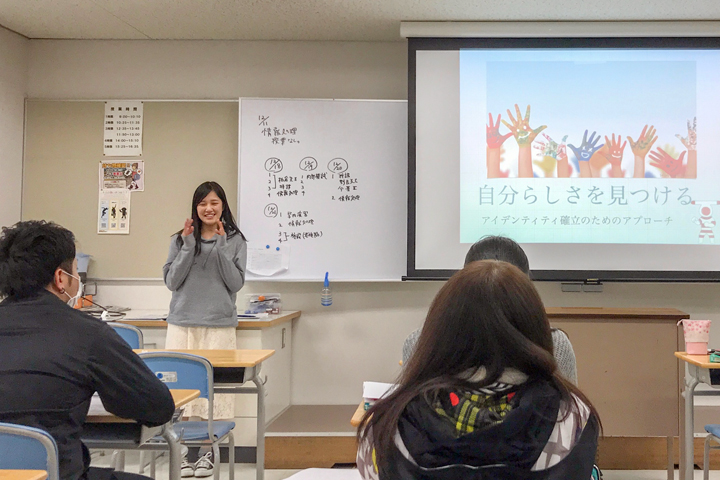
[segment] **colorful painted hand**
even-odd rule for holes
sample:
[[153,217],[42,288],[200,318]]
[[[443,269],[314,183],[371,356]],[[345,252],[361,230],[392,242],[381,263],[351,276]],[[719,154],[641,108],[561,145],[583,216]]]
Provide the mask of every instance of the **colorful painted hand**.
[[549,136],[545,133],[541,134],[548,142],[539,141],[534,144],[534,148],[541,151],[544,157],[548,156],[557,159],[561,159],[566,158],[566,147],[565,142],[567,138],[567,135],[564,136],[560,144],[556,142]]
[[634,154],[640,158],[644,158],[650,150],[658,137],[655,135],[656,131],[652,125],[648,129],[648,125],[645,125],[637,141],[633,141],[630,136],[626,137]]
[[620,166],[622,161],[624,148],[627,146],[627,142],[620,143],[622,138],[619,133],[616,139],[615,134],[612,134],[612,140],[606,136],[605,137],[606,144],[608,147],[608,153],[606,157],[612,166]]
[[571,144],[568,144],[577,158],[580,162],[589,161],[593,154],[598,150],[603,147],[604,144],[596,145],[600,138],[599,134],[596,138],[596,132],[593,132],[588,139],[588,130],[585,130],[582,143],[579,148]]
[[510,110],[506,110],[512,124],[507,123],[504,119],[502,123],[508,127],[514,135],[519,147],[529,146],[539,133],[543,130],[547,128],[547,126],[543,125],[533,130],[529,125],[531,107],[528,104],[525,116],[523,119],[518,105],[516,103],[515,107],[517,119],[514,118]]
[[532,162],[543,171],[545,177],[553,177],[553,173],[557,168],[557,177],[569,177],[569,172],[567,162],[566,144],[567,134],[563,137],[561,143],[558,143],[545,133],[541,135],[547,140],[546,142],[540,141],[534,143],[533,147],[543,153],[542,154],[543,159]]
[[512,132],[502,135],[499,132],[499,127],[501,118],[501,114],[498,114],[497,121],[493,125],[493,117],[491,113],[489,113],[489,123],[486,127],[486,132],[487,144],[488,148],[493,149],[500,148],[507,138],[508,138],[514,134]]
[[660,169],[669,175],[673,178],[680,178],[684,177],[686,166],[683,161],[684,157],[687,152],[685,151],[681,153],[678,159],[675,159],[661,148],[658,148],[649,154],[651,161],[650,165]]
[[543,171],[544,177],[552,177],[554,172],[556,168],[557,161],[553,156],[544,155],[541,160],[534,160],[533,164],[540,168]]
[[683,138],[680,134],[676,134],[676,136],[683,144],[689,151],[696,151],[697,137],[697,117],[693,117],[692,125],[689,119],[687,122],[688,136]]

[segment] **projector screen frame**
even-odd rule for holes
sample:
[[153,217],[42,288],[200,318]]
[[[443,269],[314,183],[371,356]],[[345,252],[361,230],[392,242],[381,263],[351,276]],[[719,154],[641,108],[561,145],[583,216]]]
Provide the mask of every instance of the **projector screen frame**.
[[[408,214],[407,237],[407,274],[402,280],[422,280],[433,281],[446,280],[459,270],[451,269],[416,269],[416,145],[416,56],[418,51],[429,50],[436,51],[481,48],[506,49],[587,48],[601,49],[605,48],[620,49],[707,49],[720,51],[720,36],[682,37],[646,37],[636,36],[614,37],[562,37],[537,38],[531,37],[480,37],[468,38],[426,37],[408,38]],[[531,270],[531,279],[539,281],[568,282],[684,282],[705,283],[720,282],[720,271],[662,271],[632,270]]]

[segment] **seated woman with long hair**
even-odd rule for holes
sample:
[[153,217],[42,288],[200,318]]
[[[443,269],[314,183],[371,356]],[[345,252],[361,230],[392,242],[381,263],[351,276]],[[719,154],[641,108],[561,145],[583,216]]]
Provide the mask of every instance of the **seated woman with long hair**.
[[451,278],[438,293],[431,305],[414,354],[402,372],[395,390],[370,408],[358,430],[358,467],[363,478],[369,480],[444,479],[590,479],[597,444],[599,420],[596,410],[582,392],[559,374],[554,356],[551,331],[541,298],[528,277],[509,263],[491,260],[472,262]]

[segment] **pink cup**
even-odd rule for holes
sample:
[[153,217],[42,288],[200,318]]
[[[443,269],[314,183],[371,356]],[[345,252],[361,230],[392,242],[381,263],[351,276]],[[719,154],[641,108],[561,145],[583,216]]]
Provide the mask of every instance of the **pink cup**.
[[709,333],[711,321],[709,320],[683,320],[684,337],[686,346],[686,353],[693,355],[707,355],[709,339]]

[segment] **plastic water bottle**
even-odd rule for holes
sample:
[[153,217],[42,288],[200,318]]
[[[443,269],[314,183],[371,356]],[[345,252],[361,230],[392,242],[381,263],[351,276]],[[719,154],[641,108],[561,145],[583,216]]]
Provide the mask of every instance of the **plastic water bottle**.
[[323,288],[321,292],[321,306],[328,306],[332,305],[332,295],[331,291],[329,287],[328,272],[326,272],[324,282]]

